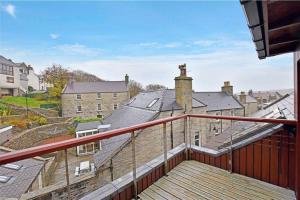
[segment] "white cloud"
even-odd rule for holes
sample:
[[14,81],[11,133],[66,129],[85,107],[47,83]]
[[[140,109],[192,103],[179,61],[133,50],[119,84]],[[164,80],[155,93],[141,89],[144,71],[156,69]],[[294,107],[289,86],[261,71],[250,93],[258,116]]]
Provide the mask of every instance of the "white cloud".
[[15,12],[15,6],[11,4],[7,4],[9,5],[4,6],[4,10],[10,15],[13,17],[16,17]]
[[162,43],[156,42],[144,42],[142,43],[138,43],[136,46],[144,48],[160,48],[158,49],[167,48],[177,48],[183,45],[182,44],[181,42]]
[[183,45],[181,44],[183,43],[177,42],[171,42],[173,43],[168,43],[163,45],[163,47],[168,48],[177,48]]
[[125,74],[129,74],[130,78],[140,82],[145,85],[152,83],[157,83],[165,85],[170,88],[174,88],[174,77],[179,74],[178,65],[186,62],[189,76],[193,77],[193,89],[197,91],[219,91],[224,81],[230,80],[234,87],[235,93],[242,90],[246,91],[250,89],[260,90],[286,88],[293,88],[293,79],[292,56],[280,56],[274,60],[271,58],[264,60],[258,60],[257,56],[254,50],[250,51],[242,51],[242,48],[237,50],[225,51],[220,50],[212,53],[198,54],[163,55],[159,56],[129,57],[116,57],[112,59],[100,59],[81,62],[73,62],[68,65],[74,69],[80,69],[85,70],[107,80],[121,80]]
[[100,55],[103,51],[102,49],[96,48],[87,47],[87,46],[76,43],[77,44],[65,44],[54,47],[54,49],[56,49],[63,52],[64,53],[70,55],[75,55],[90,56],[95,56]]
[[51,39],[55,39],[54,40],[59,38],[61,36],[59,34],[51,33],[50,35]]

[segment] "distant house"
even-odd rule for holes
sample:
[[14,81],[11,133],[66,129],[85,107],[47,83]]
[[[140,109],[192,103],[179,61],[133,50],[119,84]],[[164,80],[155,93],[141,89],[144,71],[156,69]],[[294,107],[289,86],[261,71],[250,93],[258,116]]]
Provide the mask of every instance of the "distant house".
[[128,82],[128,76],[126,76],[126,81],[112,81],[90,82],[72,82],[68,83],[62,92],[61,98],[62,106],[62,113],[63,117],[78,117],[87,118],[94,117],[103,118],[111,114],[113,110],[118,109],[123,103],[129,99],[128,88],[127,86]]
[[24,64],[26,63],[15,63],[11,61],[13,60],[7,59],[0,55],[0,95],[3,96],[16,96],[21,95],[25,93],[30,90],[40,90],[39,75],[35,74],[34,69],[29,65]]
[[[6,199],[13,198],[18,199],[25,193],[42,188],[44,183],[43,184],[44,177],[43,179],[44,167],[44,161],[37,158],[27,159],[7,164],[0,166],[0,199]],[[11,150],[0,146],[0,154],[8,153]]]
[[238,96],[237,94],[237,98],[241,104],[245,107],[245,116],[248,116],[252,114],[253,113],[257,112],[259,108],[257,99],[252,96],[248,94],[248,95],[244,92],[242,91]]

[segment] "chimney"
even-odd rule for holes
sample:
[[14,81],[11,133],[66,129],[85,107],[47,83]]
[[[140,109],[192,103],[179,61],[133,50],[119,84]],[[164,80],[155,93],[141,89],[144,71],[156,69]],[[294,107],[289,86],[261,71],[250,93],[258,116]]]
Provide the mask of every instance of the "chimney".
[[246,104],[246,95],[244,91],[242,91],[239,96],[239,100],[241,104]]
[[230,85],[230,81],[225,81],[224,84],[224,86],[222,86],[222,92],[226,92],[227,94],[228,95],[232,96],[233,94],[233,86]]
[[127,86],[129,82],[129,77],[127,73],[125,76],[125,82],[126,86]]
[[182,64],[184,65],[179,65],[180,72],[180,76],[176,77],[175,78],[175,88],[176,102],[184,109],[186,109],[186,112],[190,112],[192,109],[192,79],[191,77],[187,77],[186,68],[186,64]]

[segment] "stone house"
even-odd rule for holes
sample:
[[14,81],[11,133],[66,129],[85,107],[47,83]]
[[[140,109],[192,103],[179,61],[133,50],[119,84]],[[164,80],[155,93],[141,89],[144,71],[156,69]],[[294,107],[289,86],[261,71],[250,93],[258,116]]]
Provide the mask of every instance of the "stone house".
[[[155,91],[143,92],[134,97],[103,120],[101,124],[110,126],[110,130],[134,125],[162,118],[188,113],[196,114],[229,115],[244,116],[244,107],[233,97],[232,92],[233,88],[228,81],[220,92],[193,92],[192,87],[192,78],[186,76],[186,69],[185,65],[180,65],[180,76],[175,78],[175,89],[166,89]],[[117,178],[131,171],[132,162],[131,159],[131,133],[126,134],[101,141],[101,150],[94,154],[94,161],[97,172],[96,173],[102,185],[103,184]],[[162,125],[141,130],[136,133],[136,155],[137,167],[155,158],[163,153]],[[205,143],[207,137],[211,137],[215,135],[217,130],[220,132],[230,126],[230,122],[201,119],[193,119],[191,122],[191,132],[193,140],[192,144],[200,145],[199,138],[201,138],[201,142]],[[169,150],[183,143],[186,139],[184,135],[184,120],[178,120],[167,124],[167,144]]]
[[238,96],[237,94],[237,98],[241,104],[245,107],[245,116],[249,116],[254,113],[258,111],[259,106],[258,105],[258,100],[252,96],[248,94],[248,95],[244,92],[242,91]]
[[62,108],[62,113],[63,117],[78,117],[87,118],[94,117],[103,118],[109,116],[112,112],[114,110],[118,109],[123,103],[129,99],[129,96],[127,84],[129,79],[126,74],[125,81],[112,81],[90,82],[72,82],[68,83],[62,92],[61,98]]

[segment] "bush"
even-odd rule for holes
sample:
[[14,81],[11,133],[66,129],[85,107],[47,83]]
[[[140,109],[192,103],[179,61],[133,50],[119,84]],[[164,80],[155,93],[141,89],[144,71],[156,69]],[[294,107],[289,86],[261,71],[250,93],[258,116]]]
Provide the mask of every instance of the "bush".
[[48,123],[46,118],[44,117],[43,117],[36,115],[30,115],[29,118],[30,121],[35,121],[36,122],[40,125],[44,125]]
[[86,118],[76,117],[74,120],[75,123],[82,123],[96,121],[100,121],[101,119],[97,117],[91,118]]
[[16,126],[19,128],[24,129],[28,128],[30,124],[28,120],[20,119],[17,119],[7,122],[8,124]]

